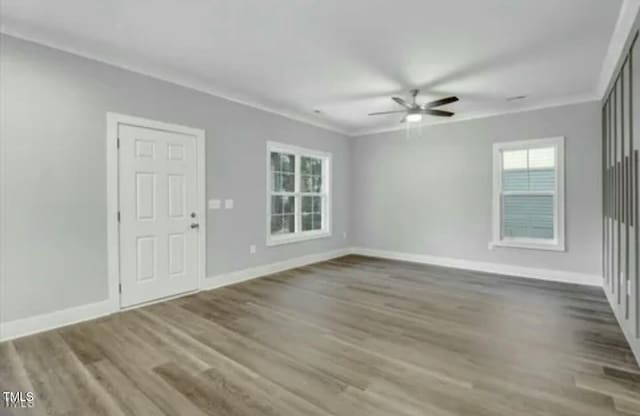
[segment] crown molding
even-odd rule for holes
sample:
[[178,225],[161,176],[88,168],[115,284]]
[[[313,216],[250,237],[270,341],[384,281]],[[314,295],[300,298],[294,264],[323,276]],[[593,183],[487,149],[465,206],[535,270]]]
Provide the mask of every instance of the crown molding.
[[[235,94],[193,77],[161,70],[156,67],[150,68],[149,65],[125,63],[114,57],[109,59],[87,51],[58,44],[40,36],[8,26],[5,20],[0,27],[0,33],[92,60],[115,67],[203,93],[232,102],[289,119],[350,137],[356,137],[404,130],[407,126],[397,125],[379,128],[348,130],[328,123],[324,123],[311,116],[306,116],[297,112],[280,108],[260,102],[252,98]],[[429,122],[423,122],[422,126],[426,127],[492,117],[599,100],[603,98],[609,86],[613,75],[620,64],[622,53],[631,39],[629,35],[636,25],[637,16],[640,9],[640,0],[623,0],[618,18],[605,57],[597,84],[593,93],[581,94],[540,101],[513,109],[463,115],[459,115],[452,119]]]
[[[595,101],[598,101],[602,98],[593,92],[588,94],[579,94],[548,100],[540,101],[529,105],[507,110],[463,115],[456,116],[455,118],[430,122],[423,122],[419,124],[423,127],[430,127],[479,119],[496,117],[504,115],[520,113],[557,107],[577,104]],[[358,137],[397,131],[405,130],[407,124],[401,124],[390,127],[386,127],[374,129],[366,129],[348,132],[347,135],[351,137]]]
[[0,34],[37,44],[104,64],[182,87],[200,92],[238,104],[269,113],[302,123],[344,135],[348,135],[346,131],[333,125],[321,122],[311,117],[307,117],[298,113],[268,105],[239,95],[227,92],[195,78],[157,69],[155,66],[152,70],[148,65],[124,63],[115,58],[108,59],[93,53],[71,47],[60,45],[45,38],[8,27],[4,22],[0,27]]
[[603,98],[608,90],[611,83],[612,79],[624,56],[624,52],[632,38],[630,35],[637,23],[638,14],[640,10],[640,0],[623,0],[619,15],[605,56],[597,86],[597,94],[599,99]]

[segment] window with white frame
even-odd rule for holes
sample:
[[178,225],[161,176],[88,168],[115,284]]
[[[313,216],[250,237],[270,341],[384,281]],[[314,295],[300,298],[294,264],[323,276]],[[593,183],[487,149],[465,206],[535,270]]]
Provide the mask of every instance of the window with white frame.
[[281,244],[315,238],[330,236],[330,154],[274,142],[268,142],[267,148],[268,206],[267,231],[267,245]]
[[557,250],[565,250],[564,235],[564,137],[500,143],[494,144],[493,165],[493,188],[493,239],[492,246],[500,246]]

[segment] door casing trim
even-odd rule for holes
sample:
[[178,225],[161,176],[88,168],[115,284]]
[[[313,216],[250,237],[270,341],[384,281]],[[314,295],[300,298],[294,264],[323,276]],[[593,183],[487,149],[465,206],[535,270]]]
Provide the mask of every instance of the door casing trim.
[[198,237],[198,286],[196,290],[202,289],[206,275],[206,235],[207,231],[206,220],[206,161],[205,134],[204,130],[137,117],[111,112],[107,112],[106,117],[107,131],[106,135],[107,211],[107,241],[108,263],[108,301],[113,312],[121,310],[121,297],[119,291],[120,278],[119,231],[118,213],[119,209],[119,165],[118,142],[118,126],[123,124],[179,133],[194,136],[196,143],[196,149],[197,205],[200,212],[200,231]]

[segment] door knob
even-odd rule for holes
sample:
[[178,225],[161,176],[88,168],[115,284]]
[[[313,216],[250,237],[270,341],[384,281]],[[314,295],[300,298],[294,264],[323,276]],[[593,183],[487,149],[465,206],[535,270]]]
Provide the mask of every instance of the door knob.
[[194,229],[198,229],[199,228],[199,224],[197,223],[192,223],[190,226],[190,228]]

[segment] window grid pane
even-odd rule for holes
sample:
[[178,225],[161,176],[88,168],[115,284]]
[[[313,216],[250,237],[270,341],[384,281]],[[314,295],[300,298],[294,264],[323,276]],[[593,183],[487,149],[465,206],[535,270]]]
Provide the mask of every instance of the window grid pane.
[[288,215],[288,214],[283,215],[279,214],[271,215],[271,234],[277,235],[295,233],[295,215],[293,214]]
[[301,191],[306,193],[311,192],[317,193],[322,192],[322,160],[320,159],[302,156],[301,159]]
[[528,151],[528,165],[529,169],[549,169],[555,168],[555,148],[551,147],[545,148],[533,148]]
[[502,174],[502,191],[506,192],[515,191],[554,191],[556,186],[555,179],[556,172],[555,167],[555,147],[547,147],[545,148],[539,148],[527,149],[504,151],[502,155],[503,159]]
[[322,176],[318,175],[301,175],[301,191],[304,193],[318,193],[322,192]]
[[551,192],[555,191],[555,169],[549,169],[514,170],[505,170],[502,174],[502,190],[505,192],[512,192],[517,191],[521,192],[532,191],[547,191]]
[[528,165],[527,160],[528,157],[526,148],[521,150],[514,150],[504,151],[502,155],[503,159],[502,165],[504,170],[521,169],[527,169]]
[[531,169],[529,172],[529,191],[554,191],[556,183],[555,182],[555,171],[554,167],[549,169]]
[[271,200],[271,234],[286,234],[295,232],[295,197],[289,196],[272,195]]
[[554,195],[505,195],[503,198],[503,236],[510,238],[521,238],[550,239],[554,238]]
[[[556,186],[555,147],[538,148],[511,150],[502,152],[503,163],[502,168],[502,236],[509,238],[546,239],[554,239],[554,202]],[[549,192],[549,195],[540,195],[539,192]]]
[[271,192],[295,192],[295,155],[275,152],[271,152],[270,158],[271,162]]
[[322,161],[321,159],[302,156],[301,159],[301,175],[322,175]]
[[295,234],[302,232],[322,230],[325,215],[326,201],[324,177],[325,159],[316,157],[305,156],[293,150],[289,152],[285,151],[270,151],[269,158],[269,171],[271,176],[270,197],[270,235]]
[[322,216],[323,196],[302,196],[302,231],[318,230],[322,229]]
[[276,152],[271,152],[271,172],[291,173],[295,173],[295,155],[291,154],[282,153]]

